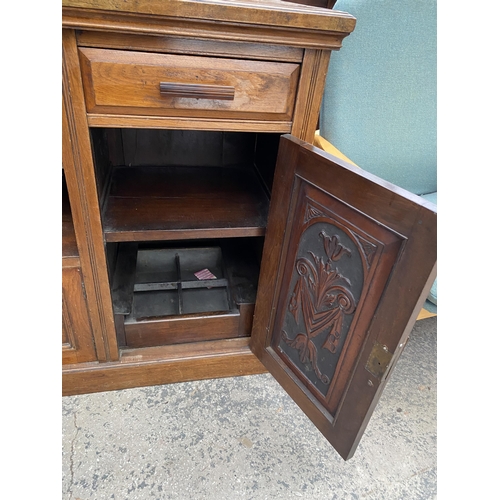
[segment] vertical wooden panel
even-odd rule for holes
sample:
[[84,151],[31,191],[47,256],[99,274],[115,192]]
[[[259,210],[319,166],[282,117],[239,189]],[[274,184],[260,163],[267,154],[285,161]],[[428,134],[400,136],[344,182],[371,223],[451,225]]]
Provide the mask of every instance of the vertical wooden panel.
[[90,326],[85,298],[83,293],[81,273],[79,267],[65,267],[62,273],[62,290],[63,294],[62,309],[62,325],[63,329],[62,334],[62,338],[63,348],[62,352],[63,364],[70,363],[87,362],[96,360],[96,354]]
[[87,121],[74,30],[63,30],[63,144],[63,162],[71,205],[83,276],[87,292],[89,313],[99,361],[118,360],[119,355],[115,332],[111,298],[106,267],[106,259],[101,227],[98,194],[94,176],[94,170],[90,139]]
[[305,50],[298,90],[296,104],[291,134],[296,137],[310,143],[313,143],[318,121],[319,114],[328,67],[330,56],[330,51],[324,50],[310,50]]

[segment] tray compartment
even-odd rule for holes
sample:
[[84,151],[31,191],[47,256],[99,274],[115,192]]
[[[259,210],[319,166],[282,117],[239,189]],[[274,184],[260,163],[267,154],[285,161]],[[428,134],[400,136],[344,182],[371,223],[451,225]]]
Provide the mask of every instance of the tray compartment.
[[[229,310],[228,283],[223,275],[221,249],[217,247],[201,248],[163,249],[138,250],[134,285],[134,298],[132,312],[132,317],[137,320],[153,317],[214,312],[224,312]],[[198,279],[194,274],[207,268],[215,277],[211,279]]]
[[[222,240],[220,246],[195,246],[187,248],[142,248],[138,243],[120,243],[112,288],[116,328],[123,347],[144,347],[246,336],[250,334],[254,303],[258,267],[251,266],[249,257],[242,252],[242,242],[234,248],[234,242]],[[194,274],[207,268],[216,278],[210,279],[198,279]]]

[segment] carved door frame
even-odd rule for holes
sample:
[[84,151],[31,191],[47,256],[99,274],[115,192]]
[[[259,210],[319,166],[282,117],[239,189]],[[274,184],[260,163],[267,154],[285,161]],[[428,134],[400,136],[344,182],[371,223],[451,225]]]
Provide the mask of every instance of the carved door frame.
[[353,455],[394,364],[399,356],[436,275],[436,207],[420,198],[289,135],[281,138],[273,190],[251,342],[251,349],[346,461]]

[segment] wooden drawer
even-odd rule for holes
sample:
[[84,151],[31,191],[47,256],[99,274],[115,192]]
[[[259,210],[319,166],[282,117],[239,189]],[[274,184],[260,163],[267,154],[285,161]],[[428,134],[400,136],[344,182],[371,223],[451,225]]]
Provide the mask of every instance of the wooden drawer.
[[291,121],[300,68],[299,64],[230,59],[209,57],[150,53],[90,48],[79,48],[87,111],[93,114],[106,114],[214,118]]

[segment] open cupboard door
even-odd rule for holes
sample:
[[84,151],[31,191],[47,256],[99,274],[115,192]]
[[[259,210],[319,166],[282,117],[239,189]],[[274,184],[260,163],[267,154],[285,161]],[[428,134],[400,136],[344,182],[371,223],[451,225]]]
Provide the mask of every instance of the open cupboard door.
[[287,134],[281,138],[264,249],[251,344],[254,353],[345,460],[352,457],[392,369],[402,351],[418,314],[436,276],[436,207],[422,199]]

